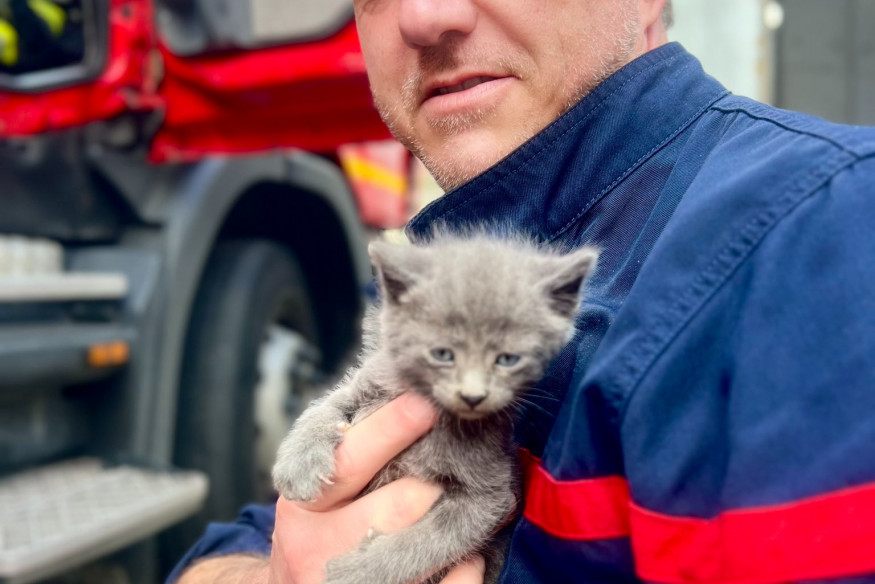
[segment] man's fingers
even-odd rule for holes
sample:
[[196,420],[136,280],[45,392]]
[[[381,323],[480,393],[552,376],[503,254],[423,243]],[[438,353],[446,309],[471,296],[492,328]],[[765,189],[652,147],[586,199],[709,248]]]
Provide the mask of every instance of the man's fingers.
[[485,572],[485,560],[480,556],[476,556],[452,569],[442,581],[442,584],[483,584]]
[[411,477],[406,477],[388,484],[335,512],[344,516],[344,521],[361,527],[363,534],[371,530],[375,533],[389,534],[399,531],[413,524],[425,515],[443,493],[443,489],[438,485],[427,483]]
[[317,501],[301,505],[306,509],[317,511],[328,510],[357,496],[379,470],[393,458],[430,430],[437,418],[437,411],[426,399],[416,394],[406,393],[383,406],[365,419],[346,430],[346,435],[336,451],[336,474],[330,478],[333,484],[326,483],[322,494]]
[[297,503],[280,498],[277,503],[275,528],[273,536],[272,556],[274,563],[275,584],[294,582],[298,584],[313,584],[324,581],[324,566],[329,560],[355,550],[369,535],[394,533],[416,523],[433,505],[444,491],[438,486],[406,476],[346,505],[325,512],[309,511]]
[[310,562],[319,567],[329,559],[353,550],[371,533],[393,533],[412,525],[427,513],[443,492],[439,486],[410,477],[406,477],[387,485],[347,505],[325,512],[307,510],[297,503],[280,498],[277,503],[275,543],[290,549],[294,549],[299,557],[294,569],[309,568],[301,562]]

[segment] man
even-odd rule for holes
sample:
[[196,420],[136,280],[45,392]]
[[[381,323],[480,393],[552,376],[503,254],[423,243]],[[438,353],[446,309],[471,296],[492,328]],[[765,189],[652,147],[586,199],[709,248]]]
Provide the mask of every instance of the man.
[[[875,131],[834,125],[731,96],[678,45],[665,44],[664,0],[356,0],[356,16],[376,103],[393,132],[424,161],[449,193],[412,220],[407,231],[415,241],[427,239],[431,225],[499,224],[566,248],[594,241],[604,250],[584,304],[578,335],[540,384],[553,398],[538,401],[520,423],[518,440],[529,451],[524,515],[515,526],[502,582],[617,582],[621,581],[763,583],[875,576],[875,390],[875,236],[869,219],[875,212]],[[234,526],[215,526],[186,559],[218,555],[193,566],[180,582],[319,582],[327,559],[353,548],[371,527],[390,532],[416,521],[440,494],[439,487],[402,480],[355,502],[350,500],[375,470],[428,429],[435,415],[415,396],[405,395],[350,431],[339,450],[336,481],[319,501],[305,506],[279,501],[271,551],[263,512],[253,508]],[[476,560],[459,568],[447,581],[480,582]]]

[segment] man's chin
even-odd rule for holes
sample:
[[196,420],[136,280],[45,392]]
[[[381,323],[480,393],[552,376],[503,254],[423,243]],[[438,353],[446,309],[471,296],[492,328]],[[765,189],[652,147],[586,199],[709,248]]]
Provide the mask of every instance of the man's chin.
[[444,141],[440,148],[435,151],[424,148],[414,152],[421,160],[444,191],[450,191],[469,181],[490,169],[518,147],[522,142],[518,143],[496,140],[491,137],[487,139],[472,132],[465,135],[455,136]]
[[429,171],[434,179],[444,192],[449,192],[459,187],[468,182],[486,170],[489,167],[481,168],[478,166],[474,168],[463,167],[452,162],[443,161],[436,163],[429,159],[423,158],[423,163]]

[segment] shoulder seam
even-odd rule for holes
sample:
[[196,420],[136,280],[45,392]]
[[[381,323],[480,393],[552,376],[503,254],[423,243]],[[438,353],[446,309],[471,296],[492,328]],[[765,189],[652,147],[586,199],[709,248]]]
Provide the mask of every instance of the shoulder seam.
[[774,228],[779,223],[804,201],[813,196],[840,172],[860,160],[857,155],[843,149],[835,152],[822,164],[801,175],[784,194],[729,237],[720,250],[685,288],[668,300],[667,307],[656,322],[642,331],[634,341],[607,384],[608,394],[613,396],[619,426],[623,424],[629,402],[653,365],[693,319],[708,303],[742,265],[752,256],[754,251]]
[[865,155],[826,135],[790,125],[774,118],[756,114],[748,108],[734,107],[724,107],[717,104],[713,104],[712,109],[725,113],[739,113],[756,120],[766,122],[790,132],[808,136],[823,141],[857,158],[863,158]]

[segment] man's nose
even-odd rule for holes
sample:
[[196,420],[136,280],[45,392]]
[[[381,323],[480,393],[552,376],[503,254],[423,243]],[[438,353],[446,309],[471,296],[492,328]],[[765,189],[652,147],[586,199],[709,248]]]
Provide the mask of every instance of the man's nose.
[[473,31],[477,18],[477,9],[473,0],[400,0],[401,5],[399,19],[400,30],[405,43],[414,48],[433,46],[445,40],[444,36],[454,33],[461,35],[467,35]]

